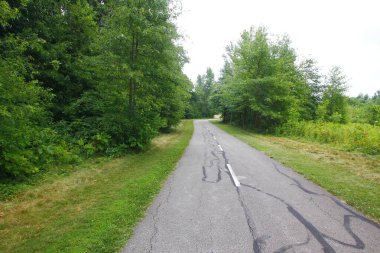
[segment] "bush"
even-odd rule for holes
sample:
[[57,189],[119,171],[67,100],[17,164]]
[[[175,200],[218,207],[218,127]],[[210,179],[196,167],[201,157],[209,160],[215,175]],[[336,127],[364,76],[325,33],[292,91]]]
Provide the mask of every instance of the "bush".
[[4,176],[20,177],[36,173],[54,161],[60,162],[76,160],[74,156],[70,153],[65,142],[61,141],[58,134],[50,128],[49,115],[46,108],[47,108],[52,97],[51,93],[39,86],[36,81],[27,82],[21,74],[25,71],[25,66],[21,60],[15,58],[13,59],[1,59],[0,62],[0,161],[0,175]]

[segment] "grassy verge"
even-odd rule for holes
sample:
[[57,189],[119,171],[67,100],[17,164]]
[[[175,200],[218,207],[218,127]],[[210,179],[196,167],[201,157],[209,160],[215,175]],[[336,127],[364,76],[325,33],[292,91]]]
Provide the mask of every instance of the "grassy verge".
[[362,154],[342,151],[326,145],[300,141],[282,137],[278,137],[267,135],[262,135],[243,130],[240,128],[229,125],[222,124],[218,122],[212,122],[217,126],[255,148],[262,151],[269,156],[298,172],[336,196],[344,200],[349,204],[367,215],[376,221],[380,223],[380,156]]
[[136,223],[141,219],[154,197],[159,191],[164,181],[174,168],[187,146],[192,134],[193,128],[192,121],[184,121],[177,130],[169,134],[162,135],[154,140],[152,146],[144,153],[126,156],[118,159],[100,160],[93,160],[88,162],[69,175],[55,176],[54,180],[50,180],[28,189],[18,194],[8,201],[0,202],[0,246],[1,252],[118,252],[130,236]]

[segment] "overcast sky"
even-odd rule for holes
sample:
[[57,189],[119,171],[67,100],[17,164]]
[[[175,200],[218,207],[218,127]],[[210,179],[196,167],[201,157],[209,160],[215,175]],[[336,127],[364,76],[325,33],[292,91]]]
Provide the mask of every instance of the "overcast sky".
[[299,58],[312,57],[318,61],[323,73],[327,72],[332,66],[337,65],[341,67],[349,80],[348,84],[350,87],[348,95],[355,96],[361,93],[373,95],[376,90],[380,90],[380,0],[351,0],[346,1],[336,0],[182,0],[182,14],[177,21],[180,32],[186,36],[183,44],[190,58],[190,63],[185,66],[184,72],[194,81],[197,75],[204,73],[209,65],[214,71],[218,75],[223,65],[223,55],[229,42],[238,40],[242,31],[251,27],[262,25],[266,26],[271,34],[288,34],[297,53]]

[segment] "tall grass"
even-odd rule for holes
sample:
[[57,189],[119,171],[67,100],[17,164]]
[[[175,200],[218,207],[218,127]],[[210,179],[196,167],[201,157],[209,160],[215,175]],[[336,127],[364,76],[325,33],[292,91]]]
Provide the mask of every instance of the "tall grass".
[[326,122],[293,122],[282,126],[278,131],[281,135],[290,136],[301,137],[312,141],[316,141],[322,143],[330,143],[350,151],[357,151],[369,154],[380,154],[380,127],[367,124],[359,123],[342,124]]

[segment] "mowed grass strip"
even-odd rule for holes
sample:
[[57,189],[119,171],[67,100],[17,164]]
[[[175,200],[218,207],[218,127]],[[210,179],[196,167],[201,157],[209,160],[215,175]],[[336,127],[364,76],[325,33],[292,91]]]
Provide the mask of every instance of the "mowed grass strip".
[[193,132],[193,121],[183,121],[175,131],[169,134],[164,134],[156,138],[149,149],[145,153],[129,155],[116,159],[92,161],[78,170],[67,176],[33,187],[9,200],[0,203],[0,252],[118,252],[125,244],[132,233],[135,225],[142,217],[168,176],[173,170],[188,144]]
[[380,223],[380,156],[371,155],[341,151],[327,145],[305,142],[294,140],[288,138],[257,134],[237,127],[220,123],[216,121],[212,121],[215,125],[253,147],[263,152],[274,159],[291,168],[317,184],[374,220]]

